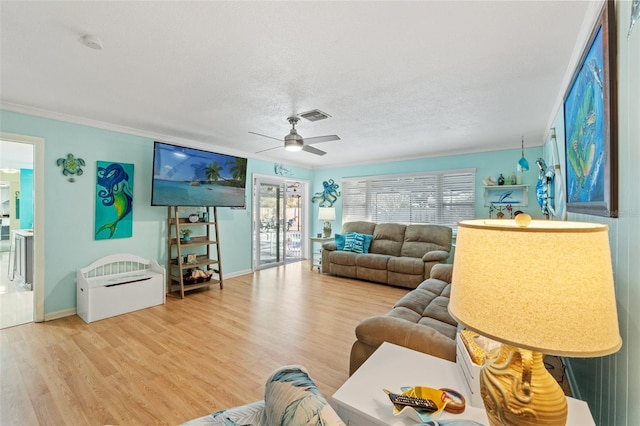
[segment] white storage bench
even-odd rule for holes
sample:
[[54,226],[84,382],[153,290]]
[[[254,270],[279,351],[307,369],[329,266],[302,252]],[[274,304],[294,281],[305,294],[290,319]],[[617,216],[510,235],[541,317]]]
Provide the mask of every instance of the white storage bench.
[[166,303],[165,282],[165,269],[154,260],[149,260],[130,254],[119,254],[104,257],[77,271],[77,314],[87,323],[149,307]]

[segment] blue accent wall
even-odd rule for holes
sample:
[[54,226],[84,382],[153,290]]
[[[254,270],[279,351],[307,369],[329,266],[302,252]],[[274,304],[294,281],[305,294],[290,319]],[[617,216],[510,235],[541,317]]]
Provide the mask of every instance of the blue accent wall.
[[20,169],[20,190],[19,211],[20,229],[33,229],[33,192],[34,186],[33,173],[33,169]]

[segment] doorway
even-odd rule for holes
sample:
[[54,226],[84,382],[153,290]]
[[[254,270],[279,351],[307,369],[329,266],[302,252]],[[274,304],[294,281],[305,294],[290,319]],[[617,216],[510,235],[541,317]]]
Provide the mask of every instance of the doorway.
[[43,245],[40,237],[44,231],[42,210],[43,194],[43,139],[5,133],[0,133],[0,306],[0,328],[5,328],[34,321],[44,321],[44,313],[42,271],[39,262],[42,258]]
[[258,176],[254,175],[253,187],[254,193],[254,223],[253,266],[254,270],[281,265],[302,260],[304,258],[306,246],[302,243],[307,240],[308,233],[306,224],[307,210],[307,193],[308,183],[300,181],[275,177]]

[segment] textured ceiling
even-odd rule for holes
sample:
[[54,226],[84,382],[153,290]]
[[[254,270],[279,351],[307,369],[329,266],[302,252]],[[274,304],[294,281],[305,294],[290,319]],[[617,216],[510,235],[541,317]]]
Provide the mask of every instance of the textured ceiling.
[[[326,2],[100,1],[68,2],[1,1],[0,98],[4,109],[47,115],[52,112],[124,127],[165,141],[209,145],[213,150],[313,168],[519,147],[522,135],[527,146],[542,145],[589,2],[569,1]],[[253,135],[250,130],[282,139],[289,129],[286,117],[317,108],[332,116],[320,122],[299,121],[298,132],[305,137],[338,134],[342,140],[314,145],[328,153],[323,156],[277,149],[258,154],[254,152],[279,145],[278,141]],[[78,41],[86,33],[101,39],[104,49],[91,50]]]

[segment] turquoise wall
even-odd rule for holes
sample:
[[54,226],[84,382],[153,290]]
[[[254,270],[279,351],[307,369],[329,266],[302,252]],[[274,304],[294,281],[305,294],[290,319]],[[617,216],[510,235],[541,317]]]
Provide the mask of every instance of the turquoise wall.
[[[72,309],[76,307],[76,270],[104,256],[119,253],[130,253],[157,260],[162,265],[167,263],[167,207],[150,207],[153,148],[153,139],[81,125],[0,110],[0,131],[44,138],[44,188],[36,188],[44,193],[45,215],[44,253],[44,288],[45,314]],[[94,225],[96,186],[96,162],[100,161],[134,163],[133,237],[129,238],[96,241],[93,234]],[[230,275],[249,272],[251,268],[251,173],[274,174],[272,163],[249,159],[247,169],[247,210],[218,209],[221,254],[224,275]],[[71,183],[56,164],[58,158],[65,157],[69,152],[85,161],[84,174]],[[292,168],[300,179],[311,179],[311,171]]]
[[[506,177],[515,172],[517,162],[522,156],[521,148],[517,149],[429,158],[373,164],[323,169],[315,172],[311,193],[321,192],[323,187],[322,182],[332,179],[342,188],[342,179],[350,177],[382,175],[405,174],[433,171],[464,169],[476,169],[476,204],[475,213],[477,218],[485,218],[489,216],[489,210],[484,205],[484,188],[483,179],[488,176],[496,177],[501,173]],[[534,161],[542,155],[542,147],[525,148],[525,155],[531,166],[530,171],[523,173],[523,184],[529,185],[528,193],[529,197],[528,206],[521,209],[535,218],[543,218],[535,197],[535,187],[538,177],[538,171]],[[336,219],[333,223],[334,232],[341,228],[342,207],[342,197],[333,205],[336,209]],[[312,209],[314,229],[314,233],[322,232],[322,222],[317,219],[319,205],[315,204]],[[518,137],[514,137],[514,145],[519,145]]]
[[16,218],[20,219],[20,227],[23,229],[33,229],[33,190],[34,188],[33,169],[20,169],[20,192],[19,213]]
[[[0,110],[0,129],[5,132],[44,138],[45,167],[44,174],[45,187],[36,190],[43,190],[45,199],[44,276],[45,314],[72,309],[76,307],[76,270],[104,256],[119,253],[131,253],[166,264],[167,256],[167,207],[150,207],[153,148],[153,139],[82,125]],[[469,168],[476,168],[476,217],[488,217],[488,209],[484,207],[482,179],[487,176],[511,175],[521,154],[520,148],[512,150],[384,163],[317,170],[288,166],[292,179],[309,181],[311,194],[322,190],[322,181],[332,178],[340,185],[343,177],[392,174]],[[96,170],[97,161],[121,162],[134,164],[133,234],[131,238],[107,240],[95,240],[93,233],[95,212]],[[236,275],[251,272],[252,225],[252,178],[254,174],[274,176],[274,163],[249,158],[247,169],[247,209],[222,208],[218,210],[221,255],[224,276]],[[86,161],[83,175],[75,178],[75,182],[69,182],[56,164],[58,158],[65,157],[69,152]],[[535,217],[540,216],[534,193],[537,172],[533,169],[524,175],[524,183],[529,185],[529,206],[523,209]],[[317,218],[317,203],[311,209],[311,235],[322,231],[322,223]],[[542,154],[542,147],[526,148],[525,153],[531,164]],[[334,229],[341,226],[341,200],[338,200]]]

